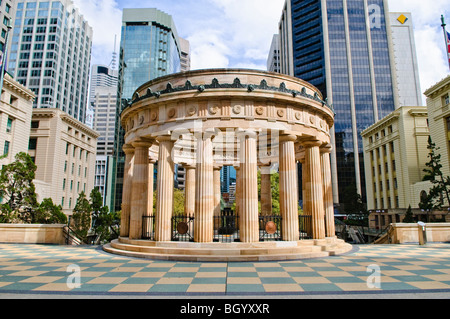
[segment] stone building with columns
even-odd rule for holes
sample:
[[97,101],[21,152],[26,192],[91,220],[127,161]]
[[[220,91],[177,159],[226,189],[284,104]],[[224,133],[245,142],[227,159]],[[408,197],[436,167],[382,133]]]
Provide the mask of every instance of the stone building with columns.
[[[330,160],[331,144],[330,129],[334,123],[334,112],[315,87],[299,79],[270,72],[236,69],[211,69],[194,71],[161,77],[146,83],[136,90],[131,102],[121,114],[122,125],[125,130],[125,166],[121,232],[120,238],[103,247],[108,252],[150,258],[188,260],[270,260],[322,256],[348,251],[352,247],[335,237]],[[234,242],[227,242],[218,237],[216,217],[220,217],[220,169],[224,166],[235,166],[237,173],[236,191],[235,236]],[[186,168],[185,214],[183,223],[174,224],[173,208],[174,172],[175,163]],[[278,164],[279,170],[280,216],[271,216],[270,175],[270,166]],[[297,162],[302,163],[304,210],[303,220],[299,216]],[[155,212],[153,209],[153,164],[158,164]],[[258,168],[262,173],[261,214],[258,205]],[[190,234],[189,241],[173,241],[178,233]],[[302,232],[307,232],[309,240],[300,240]],[[277,233],[279,237],[271,241],[267,235]]]

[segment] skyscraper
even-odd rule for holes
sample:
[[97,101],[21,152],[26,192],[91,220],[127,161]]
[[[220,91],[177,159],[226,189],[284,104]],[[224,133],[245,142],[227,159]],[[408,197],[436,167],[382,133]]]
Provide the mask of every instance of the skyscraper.
[[398,86],[393,43],[387,0],[287,0],[283,12],[279,27],[280,38],[281,72],[301,78],[317,86],[334,108],[336,115],[333,136],[334,149],[332,159],[334,202],[343,202],[344,190],[350,185],[356,186],[357,192],[365,198],[365,192],[362,139],[360,134],[363,130],[386,116],[399,107]]
[[271,45],[267,62],[267,70],[271,72],[275,72],[280,73],[280,51],[279,46],[280,48],[279,41],[279,35],[275,34],[273,37]]
[[137,88],[143,84],[155,78],[180,71],[180,58],[181,52],[178,34],[172,16],[153,8],[143,9],[123,9],[122,29],[119,58],[119,76],[114,153],[115,159],[113,187],[115,196],[112,200],[111,209],[120,210],[121,206],[124,168],[124,154],[122,150],[124,141],[124,132],[120,124],[120,115],[126,104],[131,98]]
[[71,0],[46,1],[38,0],[20,0],[17,5],[8,69],[18,82],[30,88],[37,96],[33,108],[59,108],[84,124],[88,95],[88,85],[93,31],[87,22]]
[[421,89],[416,49],[414,35],[413,21],[411,13],[390,13],[390,21],[392,34],[392,38],[394,46],[394,54],[397,78],[398,98],[400,106],[422,106],[424,97]]
[[[0,22],[1,26],[0,31],[0,51],[5,51],[4,48],[6,41],[8,30],[8,26],[13,26],[13,22],[17,5],[17,0],[5,0],[0,2]],[[8,47],[12,46],[11,45],[11,37],[9,39],[9,43]],[[10,33],[10,37],[13,35]]]
[[104,65],[93,65],[92,70],[90,89],[90,102],[93,116],[92,127],[99,135],[97,146],[95,177],[94,187],[98,188],[103,197],[104,204],[110,204],[112,193],[111,179],[113,164],[115,126],[117,97],[118,71]]

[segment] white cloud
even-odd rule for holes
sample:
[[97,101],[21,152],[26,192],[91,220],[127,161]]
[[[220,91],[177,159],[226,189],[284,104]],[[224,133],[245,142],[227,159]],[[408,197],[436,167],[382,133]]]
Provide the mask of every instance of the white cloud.
[[[194,1],[164,0],[143,0],[131,2],[127,0],[73,0],[94,30],[92,63],[109,63],[114,49],[114,36],[117,35],[117,48],[119,45],[122,13],[121,7],[155,7],[173,16],[179,35],[189,40],[191,45],[192,69],[236,67],[265,69],[266,61],[273,34],[278,31],[278,24],[285,0],[200,0]],[[449,70],[445,55],[444,41],[440,23],[440,14],[446,14],[450,26],[450,12],[447,8],[449,0],[433,0],[433,4],[420,0],[389,0],[390,12],[412,12],[415,29],[415,34],[422,89],[423,91],[447,75]]]
[[112,54],[114,50],[114,43],[115,35],[117,35],[117,50],[120,43],[121,24],[122,18],[122,12],[118,7],[116,0],[74,0],[75,5],[93,29],[93,39],[92,64],[109,64],[112,58]]
[[229,65],[229,60],[227,56],[230,52],[229,49],[221,39],[220,33],[214,34],[212,30],[207,30],[203,31],[198,31],[188,38],[191,48],[191,69],[222,68],[227,68]]

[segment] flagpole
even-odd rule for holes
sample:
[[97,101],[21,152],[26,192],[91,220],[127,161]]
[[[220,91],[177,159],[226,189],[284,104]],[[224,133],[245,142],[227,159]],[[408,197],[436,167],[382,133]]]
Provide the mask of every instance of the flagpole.
[[447,58],[449,65],[449,70],[450,68],[450,44],[449,40],[450,40],[447,33],[446,29],[446,25],[444,15],[441,15],[442,26],[444,33],[445,45],[447,54]]

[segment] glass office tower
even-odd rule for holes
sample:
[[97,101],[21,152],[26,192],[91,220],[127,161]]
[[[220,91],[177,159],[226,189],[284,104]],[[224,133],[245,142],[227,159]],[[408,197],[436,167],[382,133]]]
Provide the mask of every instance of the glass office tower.
[[359,193],[365,199],[365,190],[362,140],[360,133],[366,128],[395,110],[397,106],[397,81],[393,81],[396,76],[392,41],[390,31],[387,0],[287,0],[280,23],[281,72],[308,81],[320,89],[323,94],[334,107],[336,113],[334,131],[334,149],[332,155],[333,185],[335,203],[342,203],[344,192],[347,186],[354,185]]
[[114,169],[113,192],[114,195],[110,207],[117,211],[121,210],[124,167],[124,159],[125,155],[122,150],[124,142],[124,131],[120,124],[120,115],[126,105],[126,101],[131,99],[136,89],[143,84],[155,78],[180,71],[180,49],[179,40],[175,25],[171,16],[156,9],[143,9],[123,9],[122,29],[119,62],[119,77],[115,137]]
[[50,1],[20,0],[17,5],[8,66],[8,71],[14,74],[15,79],[32,90],[37,96],[34,102],[33,108],[58,108],[85,124],[88,93],[91,52],[93,31],[71,0]]

